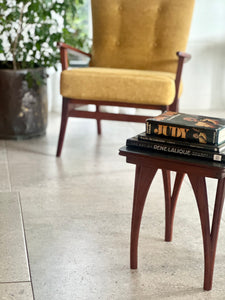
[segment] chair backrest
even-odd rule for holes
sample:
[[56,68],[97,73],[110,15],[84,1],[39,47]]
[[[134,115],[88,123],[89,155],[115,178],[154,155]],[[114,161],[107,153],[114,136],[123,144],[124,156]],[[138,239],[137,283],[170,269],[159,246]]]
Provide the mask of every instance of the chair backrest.
[[90,66],[151,70],[166,71],[176,73],[177,61],[176,51],[185,51],[188,38],[194,4],[194,0],[92,0],[93,39],[92,56]]

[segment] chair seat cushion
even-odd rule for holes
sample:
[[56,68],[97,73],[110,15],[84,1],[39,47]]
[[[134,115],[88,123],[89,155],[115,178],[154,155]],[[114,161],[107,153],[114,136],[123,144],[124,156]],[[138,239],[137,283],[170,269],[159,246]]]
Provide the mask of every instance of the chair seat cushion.
[[151,105],[169,105],[173,102],[175,95],[175,74],[166,72],[139,70],[104,68],[89,67],[87,68],[80,68],[70,69],[62,71],[61,76],[60,92],[62,96],[73,99],[97,100],[104,101],[110,101]]

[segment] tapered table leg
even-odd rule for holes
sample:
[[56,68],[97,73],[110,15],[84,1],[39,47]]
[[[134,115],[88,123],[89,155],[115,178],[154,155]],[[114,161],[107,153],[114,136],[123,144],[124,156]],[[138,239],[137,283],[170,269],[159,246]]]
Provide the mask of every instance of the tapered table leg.
[[172,196],[171,193],[171,184],[170,171],[165,169],[162,169],[163,179],[164,184],[165,202],[165,241],[169,241],[168,242],[172,240],[173,224],[174,217],[177,200],[179,193],[183,180],[185,174],[183,173],[177,172],[174,184]]
[[144,206],[146,198],[149,188],[156,173],[157,169],[158,168],[147,168],[141,165],[136,165],[135,184],[134,188],[133,209],[132,216],[131,233],[130,256],[130,265],[131,269],[136,269],[137,267],[138,251],[138,242],[141,220]]
[[205,266],[204,273],[204,290],[211,290],[212,286],[213,274],[215,258],[216,250],[219,228],[221,217],[224,200],[225,192],[225,179],[219,179],[218,181],[216,197],[215,201],[213,217],[211,231],[210,228],[210,224],[208,206],[207,190],[206,187],[205,177],[198,176],[193,174],[188,174],[191,183],[193,188],[197,203],[201,222],[202,232],[203,237],[204,257],[204,262]]

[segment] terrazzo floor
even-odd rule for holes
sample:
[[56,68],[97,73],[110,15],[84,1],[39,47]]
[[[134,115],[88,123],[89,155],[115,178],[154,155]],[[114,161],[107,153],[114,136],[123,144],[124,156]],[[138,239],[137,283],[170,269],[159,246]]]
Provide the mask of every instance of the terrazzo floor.
[[[144,124],[102,121],[102,136],[97,136],[95,121],[70,119],[61,158],[55,157],[60,119],[60,114],[50,113],[47,134],[43,137],[22,141],[0,141],[0,300],[67,300],[116,299],[120,300],[165,299],[225,299],[225,216],[222,216],[214,273],[213,289],[209,292],[203,291],[203,249],[200,222],[196,202],[190,184],[186,177],[181,190],[175,215],[173,241],[169,243],[164,242],[164,203],[161,173],[157,173],[147,198],[142,221],[139,243],[139,270],[129,270],[129,241],[135,166],[126,163],[125,158],[118,155],[118,149],[125,144],[126,139],[145,130]],[[212,212],[214,200],[215,180],[207,180],[209,188],[209,205]],[[215,116],[223,116],[225,112],[215,113]]]

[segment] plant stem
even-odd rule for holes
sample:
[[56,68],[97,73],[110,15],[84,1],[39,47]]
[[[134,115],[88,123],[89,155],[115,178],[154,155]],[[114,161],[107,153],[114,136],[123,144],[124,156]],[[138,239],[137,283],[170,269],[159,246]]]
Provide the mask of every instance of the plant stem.
[[22,7],[20,13],[19,24],[19,28],[17,32],[17,34],[13,43],[12,47],[13,63],[13,69],[16,70],[17,70],[16,55],[17,46],[19,41],[19,38],[22,32],[23,26],[23,13],[25,5],[23,2]]

